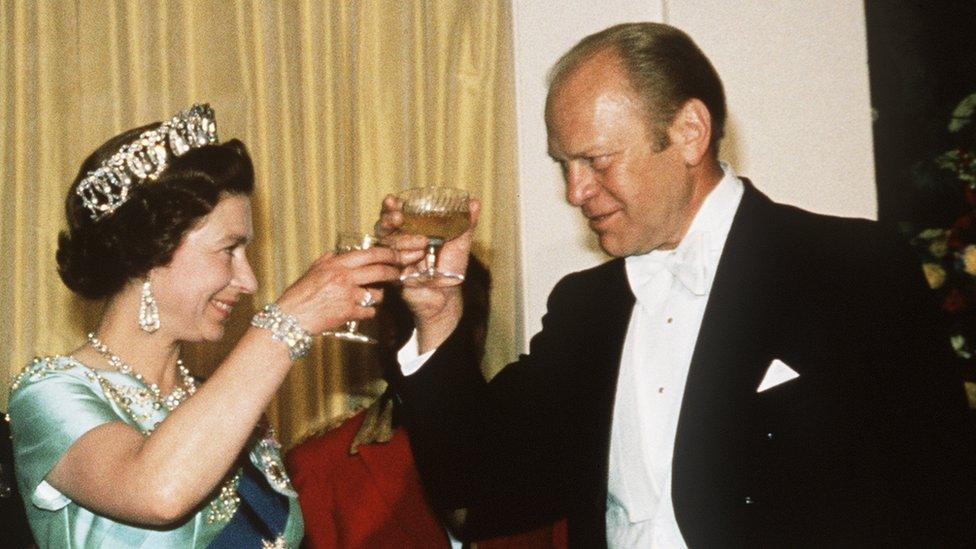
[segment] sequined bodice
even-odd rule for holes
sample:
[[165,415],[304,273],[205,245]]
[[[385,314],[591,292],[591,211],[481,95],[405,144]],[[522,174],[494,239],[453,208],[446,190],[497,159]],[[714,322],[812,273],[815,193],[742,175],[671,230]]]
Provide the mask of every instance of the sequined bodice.
[[[91,428],[110,421],[122,421],[149,437],[171,412],[142,382],[116,371],[90,368],[72,357],[52,356],[34,359],[11,383],[10,415],[17,463],[17,477],[33,529],[41,532],[38,541],[40,547],[59,547],[88,546],[96,533],[103,547],[143,545],[162,547],[206,546],[232,518],[240,503],[237,493],[238,474],[231,475],[211,501],[185,522],[168,531],[145,530],[96,515],[79,506],[46,483],[43,478],[74,441]],[[285,472],[279,445],[270,429],[265,435],[256,439],[249,452],[250,460],[266,478],[274,490],[288,497],[290,512],[285,536],[286,546],[297,546],[302,534],[302,523],[295,493]]]

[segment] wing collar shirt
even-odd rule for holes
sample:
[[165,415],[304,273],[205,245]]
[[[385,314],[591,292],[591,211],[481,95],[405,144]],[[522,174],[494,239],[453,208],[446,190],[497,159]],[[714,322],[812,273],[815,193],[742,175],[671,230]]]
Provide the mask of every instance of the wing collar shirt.
[[[671,462],[682,395],[705,307],[720,255],[743,192],[743,185],[728,165],[722,163],[724,176],[703,202],[685,237],[674,251],[656,251],[625,259],[628,281],[637,299],[625,339],[613,415],[606,523],[609,547],[685,547],[677,525],[670,495]],[[419,370],[434,351],[418,355],[416,332],[397,354],[402,373],[409,376]]]
[[622,354],[612,420],[606,521],[608,545],[612,547],[685,547],[675,516],[671,495],[671,470],[677,423],[686,380],[716,268],[736,210],[743,194],[743,184],[723,162],[724,176],[704,200],[686,235],[674,250],[659,250],[626,258],[627,277],[636,301],[627,331]]

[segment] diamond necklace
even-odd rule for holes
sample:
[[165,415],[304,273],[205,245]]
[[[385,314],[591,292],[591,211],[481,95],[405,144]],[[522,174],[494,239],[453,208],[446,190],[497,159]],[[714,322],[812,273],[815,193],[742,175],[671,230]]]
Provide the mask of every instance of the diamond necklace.
[[181,380],[181,386],[176,387],[169,395],[163,397],[157,384],[147,382],[144,377],[111,351],[108,347],[91,332],[86,335],[89,345],[108,361],[108,363],[120,373],[132,377],[148,389],[153,396],[153,408],[158,409],[164,406],[170,411],[174,409],[196,391],[196,382],[184,365],[181,359],[177,359],[177,367]]

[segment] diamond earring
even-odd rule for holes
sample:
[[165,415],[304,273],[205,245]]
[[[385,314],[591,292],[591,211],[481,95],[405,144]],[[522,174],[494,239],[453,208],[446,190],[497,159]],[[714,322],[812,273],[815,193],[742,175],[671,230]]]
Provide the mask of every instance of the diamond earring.
[[139,324],[141,329],[148,333],[152,333],[158,330],[160,326],[160,322],[158,310],[155,299],[153,295],[150,281],[148,276],[143,284],[142,288],[139,312]]

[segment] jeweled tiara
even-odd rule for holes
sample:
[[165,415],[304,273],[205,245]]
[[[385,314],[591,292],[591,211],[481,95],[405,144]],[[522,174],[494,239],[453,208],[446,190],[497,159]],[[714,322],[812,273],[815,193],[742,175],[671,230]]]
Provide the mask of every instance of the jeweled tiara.
[[218,142],[214,113],[208,104],[194,104],[152,130],[145,131],[134,141],[125,145],[95,170],[88,172],[76,189],[85,207],[90,210],[92,219],[97,221],[112,213],[127,201],[133,186],[148,180],[156,180],[169,163],[169,153],[179,157],[191,149]]

